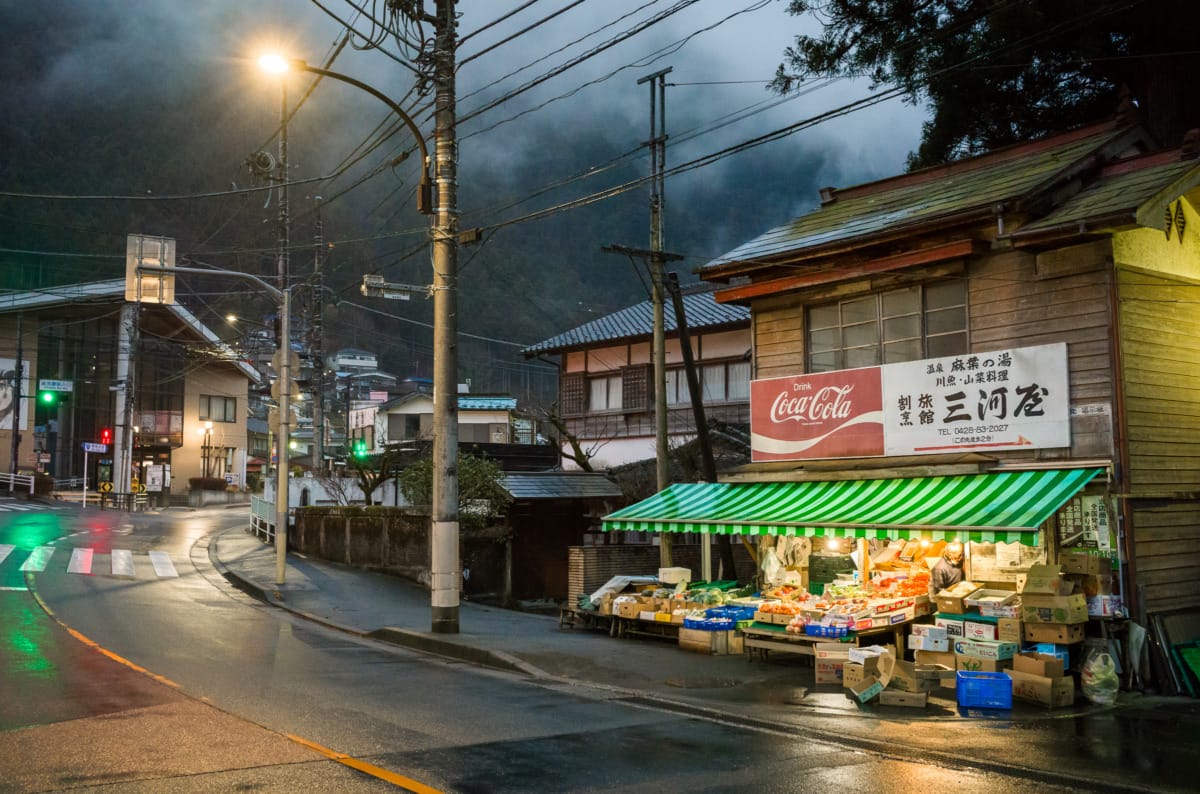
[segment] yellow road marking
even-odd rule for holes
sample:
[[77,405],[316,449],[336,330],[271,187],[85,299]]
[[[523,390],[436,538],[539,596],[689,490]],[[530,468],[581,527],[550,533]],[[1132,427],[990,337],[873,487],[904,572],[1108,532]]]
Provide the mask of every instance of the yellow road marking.
[[[444,794],[438,789],[432,788],[410,778],[339,752],[292,734],[281,734],[288,739],[330,759],[356,770],[403,788],[415,794]],[[105,648],[61,620],[35,590],[32,574],[27,574],[27,584],[31,593],[41,609],[71,636],[83,644],[113,660],[176,690],[183,691],[180,685],[160,675],[156,674]],[[278,732],[240,716],[244,720],[274,733]],[[199,698],[211,707],[223,711],[213,704],[206,698]]]

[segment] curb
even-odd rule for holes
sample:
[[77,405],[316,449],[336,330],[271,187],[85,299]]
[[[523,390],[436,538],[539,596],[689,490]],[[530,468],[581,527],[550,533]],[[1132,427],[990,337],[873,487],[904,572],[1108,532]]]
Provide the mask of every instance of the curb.
[[[441,639],[408,629],[389,627],[367,630],[339,623],[289,605],[280,591],[267,588],[241,576],[222,562],[216,552],[217,543],[210,542],[207,547],[210,562],[222,577],[244,593],[270,606],[281,609],[309,621],[350,635],[384,642],[413,650],[508,672],[514,672],[537,678],[551,678],[548,673],[506,652],[492,651]],[[225,532],[241,531],[232,529]]]

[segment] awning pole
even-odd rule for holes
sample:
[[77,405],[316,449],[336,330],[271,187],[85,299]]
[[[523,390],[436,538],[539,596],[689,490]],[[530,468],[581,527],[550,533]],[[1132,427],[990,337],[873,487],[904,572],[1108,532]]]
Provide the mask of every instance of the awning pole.
[[[701,533],[702,540],[701,549],[701,574],[704,581],[709,582],[713,581],[712,575],[711,552],[711,534],[706,531]],[[727,577],[730,572],[724,573]]]

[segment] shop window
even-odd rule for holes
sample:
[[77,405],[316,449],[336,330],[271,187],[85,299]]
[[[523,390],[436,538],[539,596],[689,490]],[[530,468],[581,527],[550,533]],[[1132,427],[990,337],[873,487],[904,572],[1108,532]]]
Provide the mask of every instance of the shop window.
[[212,395],[201,395],[199,399],[199,419],[217,422],[226,422],[231,423],[237,421],[236,398]]
[[832,304],[811,307],[807,313],[807,372],[824,372],[962,354],[967,352],[966,282],[962,278],[901,288],[845,300]]

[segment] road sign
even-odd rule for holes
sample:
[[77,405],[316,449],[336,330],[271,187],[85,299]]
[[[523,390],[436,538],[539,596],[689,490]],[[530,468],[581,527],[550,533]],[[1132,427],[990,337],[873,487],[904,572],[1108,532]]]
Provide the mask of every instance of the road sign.
[[99,483],[99,490],[106,493],[112,491],[113,487],[112,482],[106,482],[108,481]]
[[38,384],[39,391],[73,392],[73,381],[66,380],[46,379],[39,379]]
[[82,448],[84,452],[91,453],[103,453],[107,452],[108,446],[107,444],[92,442],[82,442]]
[[139,479],[137,477],[133,477],[130,481],[130,487],[131,491],[135,492],[139,492],[139,488],[141,487]]
[[137,493],[146,493],[147,489],[146,485],[135,485],[137,486],[132,486],[133,490]]

